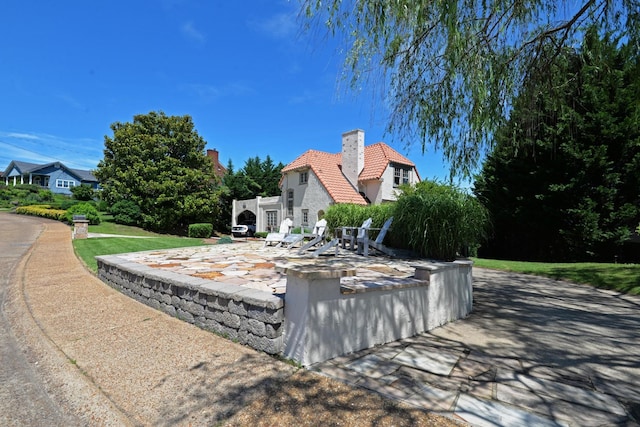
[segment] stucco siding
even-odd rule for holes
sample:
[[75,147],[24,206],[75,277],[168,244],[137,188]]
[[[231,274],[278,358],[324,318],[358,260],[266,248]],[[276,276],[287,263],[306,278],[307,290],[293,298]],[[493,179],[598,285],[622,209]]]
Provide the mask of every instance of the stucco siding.
[[294,200],[293,219],[294,227],[302,226],[303,220],[302,210],[308,210],[308,220],[306,226],[312,227],[318,219],[318,211],[325,211],[333,201],[312,170],[308,170],[308,180],[306,184],[300,184],[299,172],[290,172],[285,175],[282,183],[284,207],[284,213],[287,217],[287,190],[294,190]]
[[380,204],[382,201],[382,182],[378,181],[368,181],[361,185],[361,189],[372,204]]
[[394,169],[392,166],[388,166],[385,171],[382,177],[382,182],[380,194],[380,202],[385,201],[393,201],[397,199],[396,195],[396,191],[394,185]]

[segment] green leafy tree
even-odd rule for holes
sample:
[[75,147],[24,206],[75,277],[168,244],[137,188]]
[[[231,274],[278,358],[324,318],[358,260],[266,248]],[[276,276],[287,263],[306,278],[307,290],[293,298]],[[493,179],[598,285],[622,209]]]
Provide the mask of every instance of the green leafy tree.
[[210,160],[204,153],[206,142],[197,132],[190,116],[168,116],[161,112],[151,112],[147,114],[134,116],[133,122],[116,122],[111,125],[113,137],[105,136],[104,158],[98,165],[96,176],[101,182],[103,200],[112,205],[127,199],[140,208],[142,226],[149,230],[186,233],[189,223],[210,222],[219,214],[218,200],[220,193]]
[[138,205],[136,205],[133,201],[129,200],[120,200],[110,207],[110,211],[113,215],[114,221],[119,224],[138,226],[141,223],[142,213]]
[[497,133],[495,149],[488,157],[476,184],[476,193],[492,214],[495,234],[481,252],[483,256],[517,259],[558,261],[601,260],[611,261],[621,254],[622,246],[640,219],[640,55],[634,45],[605,37],[601,39],[593,27],[588,33],[580,50],[563,50],[551,71],[551,80],[529,78],[514,106],[509,122]]
[[428,145],[442,151],[452,164],[452,173],[466,174],[472,171],[486,148],[490,145],[494,131],[504,123],[523,81],[536,76],[545,76],[564,47],[576,45],[583,35],[582,29],[588,25],[597,25],[599,29],[623,35],[638,49],[640,26],[640,0],[584,0],[577,4],[552,0],[509,1],[491,0],[421,0],[399,1],[361,0],[303,0],[303,6],[312,28],[314,23],[326,26],[331,34],[344,36],[345,76],[353,88],[360,88],[369,80],[373,80],[390,112],[387,130],[410,143],[419,140],[424,151]]

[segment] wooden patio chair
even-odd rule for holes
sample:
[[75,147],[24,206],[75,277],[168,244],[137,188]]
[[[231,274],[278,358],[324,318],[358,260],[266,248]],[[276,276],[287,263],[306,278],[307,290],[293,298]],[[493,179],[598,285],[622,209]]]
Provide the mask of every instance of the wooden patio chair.
[[285,218],[280,225],[279,231],[276,233],[270,233],[266,236],[263,248],[270,244],[274,243],[279,244],[285,239],[287,235],[289,235],[293,226],[293,221],[289,218]]
[[[390,256],[394,256],[394,251],[390,248],[384,245],[383,241],[393,221],[393,217],[390,217],[384,224],[382,228],[361,228],[358,232],[356,240],[357,248],[357,253],[365,256],[365,257],[369,255],[369,250],[370,248],[378,251]],[[379,232],[375,240],[371,240],[369,236],[371,231],[379,231]]]
[[315,223],[312,234],[303,236],[306,237],[312,238],[300,248],[298,252],[300,254],[317,245],[324,242],[327,223],[326,219],[322,219]]

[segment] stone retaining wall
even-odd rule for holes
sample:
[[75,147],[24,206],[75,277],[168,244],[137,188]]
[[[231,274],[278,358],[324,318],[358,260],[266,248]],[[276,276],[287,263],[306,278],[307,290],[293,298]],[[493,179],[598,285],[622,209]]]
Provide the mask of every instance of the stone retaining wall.
[[[124,259],[115,255],[96,257],[98,264],[98,278],[125,294],[149,306],[268,354],[283,355],[306,366],[341,355],[415,335],[464,317],[472,311],[472,262],[414,264],[415,276],[406,278],[382,277],[374,281],[362,281],[355,278],[356,268],[346,264],[341,267],[316,265],[286,268],[287,279],[286,308],[284,298],[264,291],[214,281],[158,269]],[[350,281],[341,279],[349,277],[356,279]]]
[[123,260],[117,256],[101,256],[96,258],[98,263],[98,277],[104,282],[142,303],[205,329],[213,331],[240,343],[270,354],[283,354],[284,298],[263,291],[237,286],[221,284],[213,281],[156,269],[140,264]]

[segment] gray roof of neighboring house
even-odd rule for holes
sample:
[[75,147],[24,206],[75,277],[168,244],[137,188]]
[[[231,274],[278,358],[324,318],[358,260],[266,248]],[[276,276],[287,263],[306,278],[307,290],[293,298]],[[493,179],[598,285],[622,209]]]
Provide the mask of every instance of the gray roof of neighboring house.
[[66,166],[60,162],[54,162],[43,164],[38,164],[20,161],[13,160],[9,165],[5,173],[7,173],[12,165],[18,169],[23,174],[27,173],[31,173],[36,171],[56,164],[70,172],[76,176],[82,181],[98,182],[98,181],[91,171],[87,170],[77,169],[73,169]]

